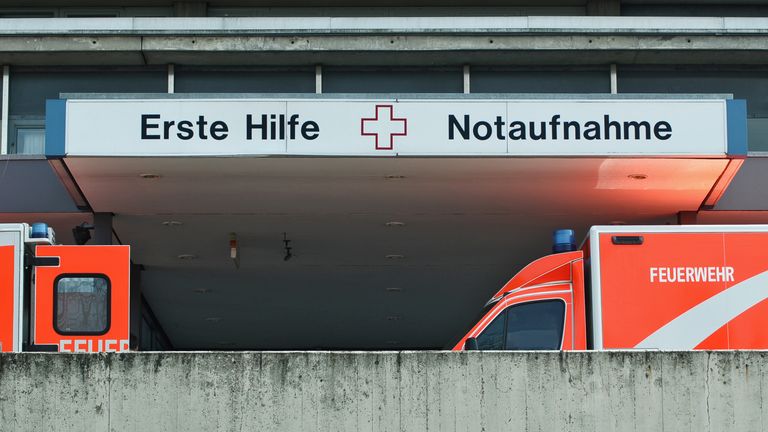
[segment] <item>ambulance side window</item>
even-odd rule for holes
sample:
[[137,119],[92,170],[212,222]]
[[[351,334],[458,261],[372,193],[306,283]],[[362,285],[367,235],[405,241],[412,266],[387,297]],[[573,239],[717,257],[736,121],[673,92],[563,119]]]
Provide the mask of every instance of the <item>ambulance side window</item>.
[[483,350],[502,350],[504,345],[504,337],[505,325],[506,311],[503,311],[485,328],[481,334],[476,337],[476,340],[478,345],[478,349]]
[[110,281],[106,275],[98,274],[62,274],[55,279],[54,296],[54,328],[58,334],[97,335],[106,333],[109,329],[110,323]]
[[506,341],[505,350],[560,350],[563,332],[564,328],[565,304],[562,300],[547,300],[518,304],[507,309]]

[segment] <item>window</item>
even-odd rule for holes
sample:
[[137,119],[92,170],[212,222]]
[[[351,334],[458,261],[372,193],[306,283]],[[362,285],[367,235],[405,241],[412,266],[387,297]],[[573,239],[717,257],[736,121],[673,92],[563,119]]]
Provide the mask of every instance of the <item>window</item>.
[[16,153],[21,154],[45,154],[45,129],[41,128],[27,127],[17,127],[16,130],[15,145]]
[[480,350],[560,350],[564,326],[565,304],[562,300],[547,300],[517,304],[506,309],[495,318],[476,339]]
[[484,330],[476,339],[478,345],[478,349],[483,350],[502,350],[504,345],[506,310],[497,316]]
[[565,309],[565,303],[560,300],[544,301],[525,303],[507,308],[507,319],[505,349],[510,350],[557,350],[561,348]]
[[54,283],[54,328],[60,334],[97,335],[104,334],[108,331],[110,324],[110,282],[106,275],[68,274],[58,276]]
[[45,122],[44,118],[37,116],[9,116],[9,153],[24,154],[36,154],[41,155],[45,153]]

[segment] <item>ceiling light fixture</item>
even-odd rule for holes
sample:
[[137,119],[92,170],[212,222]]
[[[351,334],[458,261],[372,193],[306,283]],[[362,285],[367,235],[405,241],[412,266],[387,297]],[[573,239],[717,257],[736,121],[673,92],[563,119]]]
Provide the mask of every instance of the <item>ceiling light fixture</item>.
[[179,226],[183,225],[183,222],[172,220],[162,221],[162,225],[170,227],[173,226]]
[[390,222],[386,222],[385,225],[387,227],[404,227],[406,224],[404,222],[398,221],[388,221]]
[[404,179],[407,177],[403,175],[399,175],[393,174],[391,175],[386,175],[385,178],[387,180],[393,180]]
[[232,260],[236,269],[239,269],[240,265],[240,259],[238,243],[237,237],[236,233],[232,232],[229,235],[229,239],[230,257]]
[[149,173],[142,173],[138,175],[143,179],[159,179],[161,176],[157,174]]
[[634,180],[643,180],[647,178],[648,176],[645,174],[631,174],[627,176],[627,177]]

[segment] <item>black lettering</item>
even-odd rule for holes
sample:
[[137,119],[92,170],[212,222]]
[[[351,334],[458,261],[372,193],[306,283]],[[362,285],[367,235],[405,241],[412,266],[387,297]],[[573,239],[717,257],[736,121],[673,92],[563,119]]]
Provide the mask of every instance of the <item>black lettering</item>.
[[299,115],[297,114],[292,114],[288,121],[289,131],[289,139],[293,140],[295,137],[296,126],[298,125],[298,119]]
[[501,116],[497,116],[495,121],[494,124],[496,127],[496,137],[500,140],[504,140],[505,136],[503,128],[504,124],[505,124]]
[[171,126],[175,125],[175,121],[170,120],[172,121],[164,121],[164,130],[163,139],[169,139],[170,132]]
[[182,140],[188,140],[193,138],[194,134],[193,127],[193,123],[187,120],[183,120],[178,122],[177,128],[179,132],[177,133],[177,137]]
[[147,120],[154,119],[160,119],[161,116],[158,114],[141,114],[141,139],[160,139],[160,135],[149,135],[148,129],[154,129],[160,126],[157,124],[150,124]]
[[[483,121],[478,121],[475,125],[473,129],[473,133],[476,139],[482,140],[486,140],[490,137],[492,133],[492,129],[491,125],[487,122]],[[480,131],[480,127],[485,128],[485,132],[481,134]]]
[[524,122],[520,121],[514,121],[510,123],[510,127],[509,138],[513,140],[524,140],[527,138],[526,131],[526,127]]
[[273,141],[276,137],[276,121],[275,123],[276,115],[271,113],[270,118],[270,132],[269,139]]
[[207,125],[207,121],[205,120],[204,116],[200,115],[196,123],[198,127],[198,134],[200,139],[205,140],[208,138],[205,132],[205,126]]
[[541,127],[540,134],[537,135],[535,131],[535,122],[531,121],[530,123],[529,121],[530,129],[530,135],[531,139],[536,140],[546,139],[546,122],[543,121],[539,123]]
[[228,135],[228,128],[227,124],[222,121],[214,121],[211,125],[210,131],[211,135],[215,140],[221,140],[225,139]]
[[[570,135],[569,131],[571,128],[575,129],[575,138],[573,139],[579,140],[581,137],[580,130],[580,126],[579,122],[575,121],[567,121],[563,123],[564,127],[564,139],[570,139]],[[594,123],[596,122],[591,122]],[[586,135],[586,130],[585,133]]]
[[596,121],[589,121],[585,123],[585,128],[583,132],[583,135],[586,140],[601,140],[601,131],[599,123]]
[[301,129],[301,133],[303,138],[307,140],[313,140],[318,137],[320,132],[319,127],[317,123],[313,121],[308,121],[303,123]]
[[449,125],[448,135],[450,140],[454,140],[454,129],[455,127],[462,138],[466,140],[470,138],[469,115],[464,115],[464,122],[463,127],[459,123],[454,115],[449,115],[448,121]]
[[252,134],[254,129],[261,129],[261,139],[266,141],[267,137],[267,133],[266,126],[267,118],[266,114],[261,116],[261,123],[255,124],[253,123],[253,119],[251,113],[246,116],[246,140],[252,140]]
[[558,134],[557,133],[558,126],[561,122],[558,120],[561,116],[556,114],[554,115],[553,115],[549,123],[551,127],[552,139],[557,139]]
[[657,139],[662,140],[666,140],[670,138],[672,134],[672,130],[671,126],[668,122],[664,121],[660,121],[655,124],[654,129],[654,135]]
[[630,128],[634,128],[634,139],[640,139],[640,129],[642,126],[645,130],[645,139],[648,140],[651,138],[651,128],[649,123],[645,121],[636,122],[634,121],[628,121],[624,123],[624,133],[625,139],[630,139]]
[[604,138],[609,141],[611,138],[610,128],[612,127],[615,128],[615,135],[616,133],[615,139],[621,139],[621,126],[618,122],[610,120],[610,116],[606,114],[604,117]]

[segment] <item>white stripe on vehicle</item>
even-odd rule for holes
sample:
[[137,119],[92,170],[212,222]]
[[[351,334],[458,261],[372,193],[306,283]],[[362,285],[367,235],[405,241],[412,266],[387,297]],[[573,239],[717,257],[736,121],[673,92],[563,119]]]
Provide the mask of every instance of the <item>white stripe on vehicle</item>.
[[720,328],[747,310],[768,297],[768,272],[764,272],[734,285],[700,303],[666,324],[635,346],[634,348],[670,350],[674,349],[689,350],[693,349]]

